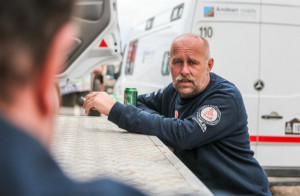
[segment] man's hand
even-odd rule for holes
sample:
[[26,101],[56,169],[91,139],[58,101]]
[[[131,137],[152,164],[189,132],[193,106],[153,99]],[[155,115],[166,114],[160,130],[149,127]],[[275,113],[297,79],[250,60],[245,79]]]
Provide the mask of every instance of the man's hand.
[[83,107],[84,107],[86,115],[87,114],[88,114],[90,109],[94,109],[107,116],[109,115],[111,109],[115,103],[115,101],[105,92],[92,92],[86,96],[85,99]]

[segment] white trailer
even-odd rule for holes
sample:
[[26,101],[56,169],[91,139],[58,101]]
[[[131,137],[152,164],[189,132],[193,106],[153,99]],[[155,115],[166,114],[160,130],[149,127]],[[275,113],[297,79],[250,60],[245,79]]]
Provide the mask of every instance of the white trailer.
[[94,90],[99,89],[100,88],[93,84],[97,84],[94,80],[93,70],[98,69],[105,71],[103,74],[104,76],[104,83],[110,84],[113,79],[110,75],[106,77],[106,70],[112,70],[107,68],[110,66],[118,66],[121,61],[121,43],[118,22],[116,0],[77,0],[75,7],[76,12],[73,18],[80,28],[80,36],[73,38],[75,43],[73,49],[70,51],[68,60],[64,70],[58,76],[58,82],[63,99],[63,105],[73,106],[80,96]]
[[[249,130],[251,143],[251,147],[255,152],[255,156],[270,175],[277,175],[279,171],[294,171],[293,175],[300,175],[300,115],[300,26],[300,1],[294,0],[190,0],[176,0],[170,8],[150,17],[147,21],[142,22],[133,28],[127,41],[120,76],[115,87],[115,96],[122,102],[124,88],[129,87],[136,87],[139,94],[150,92],[164,87],[171,82],[167,59],[169,55],[169,48],[173,39],[180,34],[192,32],[203,36],[209,41],[211,48],[211,56],[216,60],[212,71],[234,83],[241,91],[244,99],[248,115]],[[271,173],[276,168],[277,174]]]

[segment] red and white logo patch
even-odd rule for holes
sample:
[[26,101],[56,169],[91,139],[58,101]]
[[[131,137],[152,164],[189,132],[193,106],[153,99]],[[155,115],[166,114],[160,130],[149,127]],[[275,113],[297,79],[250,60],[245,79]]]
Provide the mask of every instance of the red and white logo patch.
[[175,118],[178,118],[178,114],[179,115],[177,110],[175,110],[175,115],[174,113]]
[[201,117],[206,120],[211,122],[216,120],[217,116],[217,114],[216,110],[212,107],[206,107],[208,108],[204,108],[201,112]]
[[216,125],[219,121],[221,117],[221,115],[220,111],[217,106],[207,105],[206,105],[202,107],[201,108],[197,114],[197,117],[201,119],[202,120],[204,124],[212,125]]

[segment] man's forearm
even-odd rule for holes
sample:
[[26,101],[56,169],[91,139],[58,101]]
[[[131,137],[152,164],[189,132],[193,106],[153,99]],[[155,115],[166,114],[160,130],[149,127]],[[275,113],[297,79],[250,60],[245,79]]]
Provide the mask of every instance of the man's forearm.
[[161,115],[159,112],[153,109],[150,109],[149,107],[142,103],[138,101],[137,106],[138,108],[142,109],[142,110],[152,114],[160,114]]

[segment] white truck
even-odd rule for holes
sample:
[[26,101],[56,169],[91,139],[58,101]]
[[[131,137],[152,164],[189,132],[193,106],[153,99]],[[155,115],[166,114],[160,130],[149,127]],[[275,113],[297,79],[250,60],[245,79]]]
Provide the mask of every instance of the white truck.
[[69,57],[64,70],[59,74],[57,76],[62,97],[63,105],[68,106],[74,106],[77,100],[80,104],[80,96],[84,95],[91,91],[99,89],[99,81],[98,83],[94,81],[94,76],[93,71],[96,69],[102,70],[102,74],[104,78],[104,86],[112,88],[111,84],[114,79],[111,73],[112,66],[118,67],[121,60],[121,43],[118,22],[116,0],[77,0],[75,7],[76,12],[73,18],[80,28],[80,36],[73,38],[75,43],[73,49],[69,52]]
[[171,78],[168,63],[169,50],[172,40],[178,35],[192,32],[203,36],[209,41],[211,48],[211,56],[216,60],[212,71],[234,83],[241,91],[247,109],[251,147],[255,152],[255,156],[270,176],[283,176],[287,175],[300,176],[300,136],[300,13],[300,1],[293,0],[189,0],[176,0],[168,9],[150,17],[133,28],[126,44],[120,76],[115,86],[115,95],[122,103],[124,88],[129,87],[136,87],[139,94],[155,91],[166,86],[171,82]]

